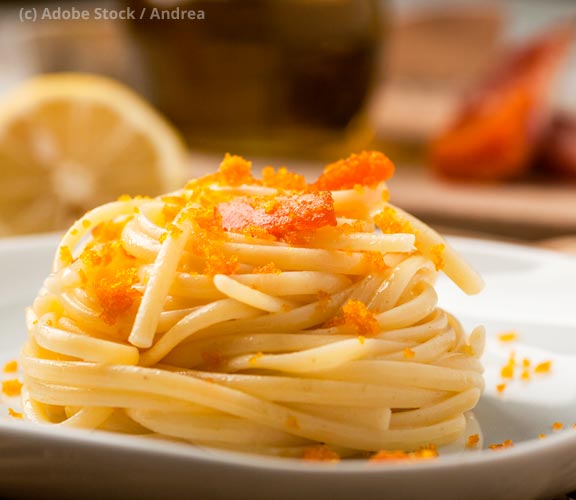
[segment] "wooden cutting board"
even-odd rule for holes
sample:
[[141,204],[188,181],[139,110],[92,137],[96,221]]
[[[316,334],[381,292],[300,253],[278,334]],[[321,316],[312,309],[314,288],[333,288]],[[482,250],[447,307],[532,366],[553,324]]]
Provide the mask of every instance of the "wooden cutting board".
[[399,166],[393,178],[389,182],[392,203],[397,205],[432,224],[456,227],[514,238],[531,239],[548,238],[563,235],[576,235],[576,183],[537,183],[532,181],[504,184],[463,184],[439,179],[423,167],[411,166]]

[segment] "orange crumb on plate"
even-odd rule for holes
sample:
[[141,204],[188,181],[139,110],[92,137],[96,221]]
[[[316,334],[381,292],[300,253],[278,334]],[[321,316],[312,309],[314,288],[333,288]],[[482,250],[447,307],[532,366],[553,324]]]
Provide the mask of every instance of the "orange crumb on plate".
[[552,426],[553,430],[555,431],[559,431],[563,429],[564,427],[564,425],[560,422],[554,422]]
[[17,379],[10,379],[2,382],[2,392],[7,396],[12,397],[20,395],[22,387],[22,383]]
[[529,368],[531,364],[531,362],[528,358],[524,358],[522,362],[522,366],[525,368]]
[[498,340],[502,342],[510,342],[518,340],[518,336],[517,332],[513,331],[509,331],[507,332],[503,332],[498,335]]
[[417,450],[409,452],[398,450],[381,450],[370,457],[369,461],[378,463],[381,462],[399,462],[432,459],[438,457],[438,453],[437,448],[433,445],[432,445],[422,447]]
[[507,364],[501,368],[501,370],[500,374],[502,378],[510,378],[510,379],[514,377],[514,366]]
[[468,436],[466,444],[467,447],[475,447],[478,445],[479,441],[479,435],[477,434],[473,434]]
[[23,414],[20,412],[16,411],[12,408],[8,408],[8,413],[10,417],[18,419],[22,419],[23,418]]
[[18,364],[17,360],[12,360],[5,363],[3,371],[6,373],[13,373],[17,371],[18,369]]
[[316,462],[330,462],[335,463],[340,461],[340,456],[333,450],[326,446],[321,445],[308,447],[304,450],[303,460],[307,461]]
[[503,442],[504,443],[490,444],[489,447],[492,450],[498,450],[506,448],[513,447],[514,445],[512,439],[508,439]]
[[541,373],[539,374],[545,373],[549,373],[551,370],[552,365],[552,361],[548,360],[540,363],[535,366],[534,371],[536,373]]

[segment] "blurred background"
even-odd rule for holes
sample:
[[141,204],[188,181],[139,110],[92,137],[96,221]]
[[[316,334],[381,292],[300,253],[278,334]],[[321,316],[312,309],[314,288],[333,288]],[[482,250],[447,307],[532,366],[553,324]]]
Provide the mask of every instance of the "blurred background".
[[[397,173],[390,183],[393,202],[447,232],[530,242],[576,251],[576,91],[576,51],[571,23],[576,17],[576,3],[570,0],[314,0],[144,0],[77,2],[3,2],[0,7],[0,94],[7,94],[24,81],[37,74],[74,71],[100,74],[122,82],[143,96],[170,121],[185,140],[188,153],[185,168],[189,177],[215,170],[224,152],[247,155],[257,166],[282,165],[314,177],[325,163],[363,149],[381,149],[397,164]],[[67,218],[36,226],[1,223],[3,235],[59,229]],[[9,169],[3,167],[0,153],[0,193],[12,192]],[[23,9],[36,8],[36,20],[23,19]],[[70,19],[75,9],[90,12],[87,19]],[[119,20],[129,12],[134,12],[137,19]],[[111,199],[123,193],[106,190]]]

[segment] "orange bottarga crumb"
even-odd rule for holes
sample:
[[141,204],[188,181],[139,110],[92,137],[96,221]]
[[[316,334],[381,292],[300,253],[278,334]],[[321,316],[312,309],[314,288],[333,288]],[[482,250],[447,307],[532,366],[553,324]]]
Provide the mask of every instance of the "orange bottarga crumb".
[[278,268],[274,262],[269,262],[269,263],[259,266],[257,266],[252,269],[252,273],[257,274],[282,274],[282,269]]
[[136,259],[125,252],[119,241],[111,241],[90,246],[83,252],[80,258],[83,263],[87,280],[85,286],[96,298],[102,310],[101,317],[106,323],[112,325],[122,316],[130,311],[142,295],[133,286],[139,282],[137,272]]
[[74,261],[72,253],[69,247],[67,246],[61,246],[59,250],[59,255],[60,259],[64,264],[65,266],[69,266]]
[[432,459],[438,457],[438,452],[436,446],[430,445],[411,452],[407,452],[399,450],[382,450],[378,452],[370,457],[370,462],[396,462],[420,460]]
[[513,331],[508,331],[510,332],[504,332],[499,334],[498,336],[498,340],[502,342],[510,342],[518,340],[518,336],[517,332]]
[[431,259],[437,271],[442,270],[445,264],[444,257],[444,253],[446,248],[444,244],[438,244],[431,247],[430,252]]
[[522,364],[523,368],[529,368],[531,364],[531,362],[528,358],[524,358],[522,361]]
[[301,191],[305,190],[308,186],[304,176],[290,171],[286,167],[282,167],[275,171],[273,167],[266,167],[262,169],[262,184],[266,187],[270,187],[278,189],[286,190]]
[[513,447],[513,441],[509,439],[507,439],[502,443],[490,444],[489,447],[492,450],[498,450],[506,448]]
[[414,230],[409,222],[399,218],[395,209],[388,206],[378,213],[374,215],[374,221],[383,233],[388,234],[407,233],[414,234]]
[[130,217],[123,217],[121,218],[104,222],[94,227],[91,233],[93,238],[92,245],[98,242],[107,242],[120,239],[124,228]]
[[507,387],[505,383],[500,383],[502,384],[497,384],[496,387],[497,392],[501,394],[505,391],[506,387]]
[[104,272],[94,284],[95,295],[103,310],[101,317],[108,324],[114,324],[120,316],[129,311],[137,300],[141,297],[141,292],[132,288],[138,281],[136,269],[132,268],[122,269],[110,274]]
[[303,460],[307,461],[316,462],[329,462],[336,463],[340,461],[340,456],[334,451],[326,446],[318,445],[320,446],[315,446],[307,447],[304,451]]
[[415,353],[412,349],[408,348],[405,348],[403,351],[403,355],[405,359],[412,359],[415,357]]
[[526,381],[529,380],[530,380],[531,376],[529,369],[525,368],[524,368],[521,373],[521,379]]
[[385,181],[394,175],[394,165],[383,153],[375,151],[364,151],[358,154],[353,154],[347,158],[330,164],[326,166],[323,172],[313,185],[314,188],[321,190],[338,190],[353,189],[356,185],[374,187],[381,182]]
[[381,273],[387,270],[389,268],[386,264],[384,259],[384,255],[380,252],[376,251],[363,251],[363,257],[367,262],[370,267],[377,273]]
[[256,365],[257,361],[264,355],[262,352],[259,352],[249,358],[248,363],[251,365]]
[[8,413],[10,417],[18,419],[22,419],[23,418],[23,414],[20,412],[16,411],[12,408],[8,408]]
[[564,425],[560,422],[554,422],[552,426],[552,429],[555,431],[559,431],[563,429],[564,427]]
[[18,369],[18,364],[17,360],[12,360],[7,362],[4,366],[3,371],[6,373],[13,373],[17,371]]
[[473,435],[469,435],[466,442],[466,446],[469,447],[475,447],[478,445],[479,441],[479,435],[477,434],[471,434]]
[[210,276],[213,276],[217,274],[225,274],[227,275],[236,274],[240,265],[238,257],[234,255],[228,256],[220,252],[214,253],[206,256],[205,269],[204,267],[203,273]]
[[502,378],[513,378],[514,376],[514,366],[509,364],[507,364],[501,368],[500,374]]
[[315,192],[311,193],[282,195],[274,197],[244,197],[235,199],[229,202],[220,203],[217,208],[222,220],[222,227],[227,231],[243,233],[247,228],[256,226],[263,229],[269,234],[280,240],[300,235],[306,235],[311,231],[326,226],[336,226],[336,218],[332,196],[330,192]]
[[2,382],[2,393],[9,397],[19,396],[21,392],[22,387],[22,383],[17,379],[10,379]]
[[132,199],[132,197],[130,195],[126,194],[121,194],[117,199],[117,201],[124,202],[131,201]]
[[165,196],[160,199],[164,204],[162,208],[162,214],[164,218],[165,223],[173,222],[177,215],[183,210],[187,203],[187,199],[183,196]]
[[540,438],[538,439],[543,439],[547,437],[547,435],[543,433],[540,433],[538,437]]
[[92,225],[92,222],[90,220],[86,219],[84,219],[83,221],[82,219],[82,224],[83,228],[87,229],[88,228]]
[[372,312],[368,310],[365,304],[359,301],[353,300],[348,300],[342,308],[342,315],[335,319],[335,325],[348,325],[354,327],[358,334],[366,337],[373,336],[379,332],[379,325],[377,320]]
[[546,373],[550,372],[552,364],[552,361],[547,361],[539,363],[535,366],[534,371],[536,373]]
[[365,224],[362,220],[356,220],[352,222],[348,222],[341,224],[337,226],[338,231],[345,235],[355,233],[364,232]]
[[254,179],[251,173],[251,162],[250,162],[239,156],[226,153],[224,158],[219,167],[217,178],[218,183],[224,186],[236,187],[246,184],[254,184]]
[[366,338],[364,336],[360,335],[359,337],[358,335],[358,340],[361,345],[364,345],[365,343]]
[[288,429],[298,430],[300,427],[298,419],[293,415],[288,415],[285,420],[285,427]]

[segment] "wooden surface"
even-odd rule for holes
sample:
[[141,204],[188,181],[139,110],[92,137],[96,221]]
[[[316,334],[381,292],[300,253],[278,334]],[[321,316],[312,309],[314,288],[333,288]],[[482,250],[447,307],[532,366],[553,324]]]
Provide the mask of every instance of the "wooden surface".
[[451,182],[437,178],[429,171],[421,167],[400,166],[389,183],[392,202],[431,223],[467,229],[506,237],[530,240],[576,235],[576,184],[523,182],[519,183],[493,184],[471,184]]

